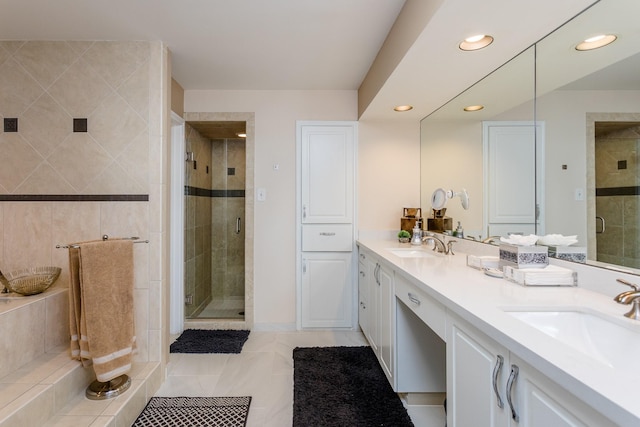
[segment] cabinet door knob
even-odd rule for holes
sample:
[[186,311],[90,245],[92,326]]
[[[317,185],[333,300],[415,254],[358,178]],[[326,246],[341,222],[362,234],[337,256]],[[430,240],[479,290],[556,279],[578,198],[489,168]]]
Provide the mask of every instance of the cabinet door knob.
[[503,356],[497,355],[496,363],[494,367],[493,374],[493,387],[497,400],[497,406],[502,409],[504,407],[502,399],[499,393],[498,386],[497,382],[499,374],[504,362]]
[[513,388],[514,384],[517,379],[519,373],[519,369],[517,365],[513,364],[511,366],[511,372],[506,385],[507,401],[511,410],[512,415],[512,419],[517,422],[519,422],[519,416],[517,413],[516,409],[512,400],[512,396]]

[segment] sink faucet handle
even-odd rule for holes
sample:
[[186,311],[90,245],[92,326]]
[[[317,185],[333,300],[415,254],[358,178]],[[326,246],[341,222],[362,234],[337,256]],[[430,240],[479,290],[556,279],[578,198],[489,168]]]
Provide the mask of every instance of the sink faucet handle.
[[453,244],[456,243],[456,240],[449,240],[447,243],[447,254],[454,255],[455,255],[452,248]]
[[639,286],[624,279],[619,278],[615,280],[620,283],[630,287],[635,291],[639,291],[640,289],[640,287]]

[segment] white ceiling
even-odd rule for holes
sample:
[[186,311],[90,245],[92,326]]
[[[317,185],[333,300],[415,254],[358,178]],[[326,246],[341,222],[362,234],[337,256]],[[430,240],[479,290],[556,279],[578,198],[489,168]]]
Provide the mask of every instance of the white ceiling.
[[[406,0],[104,0],[1,0],[0,39],[25,40],[163,40],[172,52],[173,77],[186,89],[253,90],[357,90]],[[408,0],[442,3],[433,18],[370,104],[362,118],[418,120],[564,22],[594,0],[537,0],[533,2],[506,0]],[[477,33],[490,33],[497,39],[490,47],[474,53],[463,53],[456,48],[459,39]],[[407,103],[414,105],[415,110],[401,115],[392,111],[392,106]]]
[[0,39],[79,40],[163,40],[172,52],[174,78],[186,89],[236,89],[240,90],[323,89],[357,90],[405,1],[403,0],[92,0],[2,0],[0,16]]

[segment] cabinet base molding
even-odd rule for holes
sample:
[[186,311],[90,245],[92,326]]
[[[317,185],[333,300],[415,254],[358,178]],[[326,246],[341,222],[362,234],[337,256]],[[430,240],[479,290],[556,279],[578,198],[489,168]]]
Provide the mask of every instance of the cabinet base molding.
[[439,405],[443,405],[446,398],[446,393],[400,393],[400,398],[408,405],[435,406]]

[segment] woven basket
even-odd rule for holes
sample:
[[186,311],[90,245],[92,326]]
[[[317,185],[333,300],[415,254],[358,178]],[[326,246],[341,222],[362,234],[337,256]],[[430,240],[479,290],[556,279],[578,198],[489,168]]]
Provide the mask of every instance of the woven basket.
[[3,283],[9,291],[24,295],[32,295],[42,293],[52,285],[60,275],[61,269],[58,267],[36,267],[14,271],[4,275],[6,279]]

